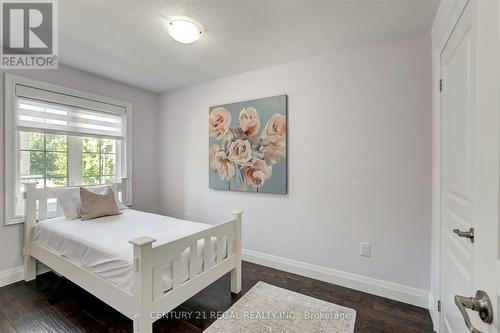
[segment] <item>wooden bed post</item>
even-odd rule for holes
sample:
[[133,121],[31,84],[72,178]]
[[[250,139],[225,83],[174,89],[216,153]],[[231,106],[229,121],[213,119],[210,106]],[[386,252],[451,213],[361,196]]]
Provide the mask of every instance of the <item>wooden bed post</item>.
[[25,281],[30,281],[36,279],[36,261],[31,255],[31,249],[30,249],[32,229],[36,223],[36,200],[35,195],[36,187],[36,183],[29,183],[25,184],[26,192],[26,213],[24,225],[24,245],[23,249],[24,261],[24,277]]
[[134,332],[147,333],[152,333],[152,326],[154,321],[152,317],[153,305],[153,252],[152,243],[156,241],[154,238],[143,236],[130,241],[128,242],[134,245],[133,255],[134,277],[134,308],[135,314],[133,318]]
[[242,281],[242,263],[241,265],[242,253],[241,231],[242,225],[242,217],[243,211],[233,211],[232,214],[236,222],[236,229],[235,236],[233,240],[234,244],[232,245],[235,250],[236,262],[236,266],[231,272],[231,292],[236,294],[240,293],[241,289]]

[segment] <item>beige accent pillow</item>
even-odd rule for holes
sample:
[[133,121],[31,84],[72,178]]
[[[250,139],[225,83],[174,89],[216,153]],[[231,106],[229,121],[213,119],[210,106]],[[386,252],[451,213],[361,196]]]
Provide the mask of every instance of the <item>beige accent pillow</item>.
[[118,206],[116,202],[114,193],[111,187],[108,186],[104,191],[100,193],[96,193],[89,190],[83,187],[80,187],[81,211],[81,220],[87,220],[94,219],[100,217],[113,215],[117,215],[121,214]]

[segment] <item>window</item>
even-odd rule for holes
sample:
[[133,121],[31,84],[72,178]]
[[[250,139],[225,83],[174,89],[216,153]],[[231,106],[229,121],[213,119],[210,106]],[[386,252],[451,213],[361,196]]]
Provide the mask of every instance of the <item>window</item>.
[[[20,186],[19,193],[25,192],[24,184],[29,183],[36,183],[38,187],[47,187],[68,186],[68,155],[67,136],[63,135],[18,131],[19,153],[19,182]],[[20,217],[24,212],[24,200],[19,197],[16,201],[15,214]],[[48,215],[53,216],[57,208],[55,200],[50,199],[48,203]]]
[[[38,188],[49,188],[76,185],[110,184],[121,181],[115,176],[121,174],[118,169],[117,158],[118,152],[116,146],[121,144],[118,140],[71,136],[36,132],[18,131],[19,181],[19,190],[16,209],[16,215],[21,216],[24,212],[24,202],[20,196],[25,190],[25,183],[36,183]],[[49,216],[55,214],[56,204],[49,205]],[[76,166],[69,171],[69,164]],[[73,154],[68,154],[69,150]]]
[[[26,183],[36,183],[38,188],[54,188],[64,186],[99,184],[106,184],[118,182],[124,177],[130,178],[130,170],[126,165],[130,157],[130,145],[127,139],[127,128],[131,123],[126,121],[131,107],[126,103],[116,101],[65,88],[54,86],[6,74],[6,102],[6,126],[6,194],[6,224],[21,222],[24,215],[24,203],[23,194]],[[56,203],[49,203],[49,217],[52,209],[56,210]]]
[[116,166],[116,151],[115,149],[116,145],[115,140],[91,138],[83,138],[82,161],[83,184],[103,184],[115,182]]
[[19,156],[20,176],[21,184],[29,182],[33,182],[37,183],[39,187],[45,187],[68,186],[68,157],[67,136],[44,133],[29,132],[19,131]]

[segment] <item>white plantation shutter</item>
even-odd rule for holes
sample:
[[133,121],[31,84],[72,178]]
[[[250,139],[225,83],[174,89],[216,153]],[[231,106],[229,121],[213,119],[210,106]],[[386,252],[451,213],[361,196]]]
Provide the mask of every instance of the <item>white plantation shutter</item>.
[[122,107],[115,105],[48,91],[20,85],[16,85],[17,107],[17,129],[25,131],[38,131],[78,136],[90,136],[108,138],[120,140],[126,136],[126,110]]

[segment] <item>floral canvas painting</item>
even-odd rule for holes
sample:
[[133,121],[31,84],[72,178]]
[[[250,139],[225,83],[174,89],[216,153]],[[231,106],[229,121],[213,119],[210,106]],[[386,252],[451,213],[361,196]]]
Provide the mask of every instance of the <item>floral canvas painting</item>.
[[223,105],[214,106],[209,108],[209,186],[213,189],[268,193],[287,193],[287,95],[277,96]]

